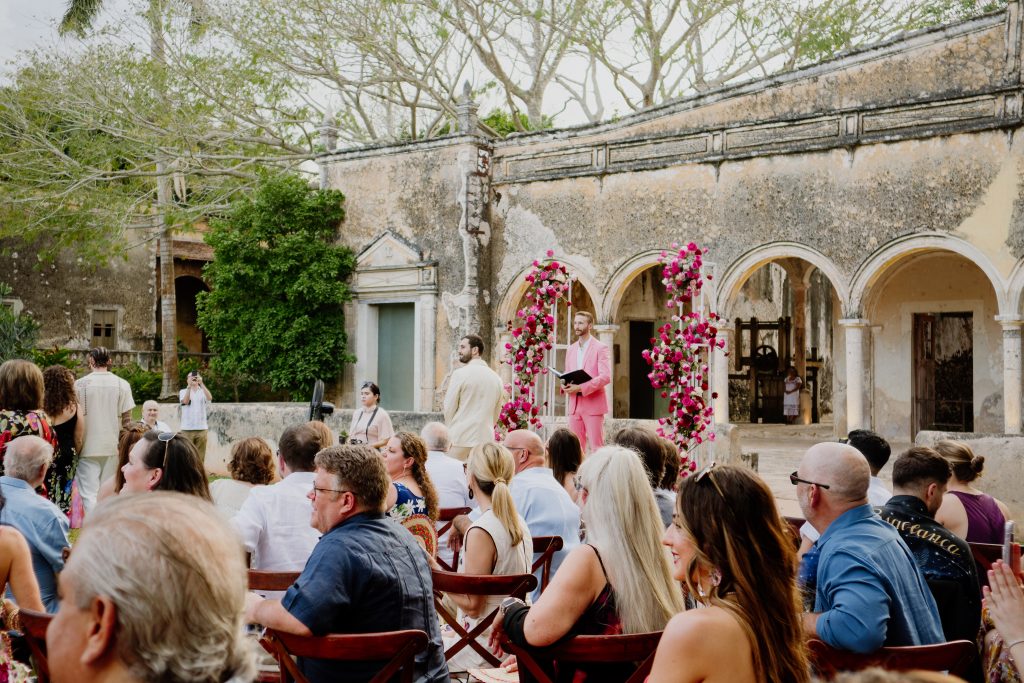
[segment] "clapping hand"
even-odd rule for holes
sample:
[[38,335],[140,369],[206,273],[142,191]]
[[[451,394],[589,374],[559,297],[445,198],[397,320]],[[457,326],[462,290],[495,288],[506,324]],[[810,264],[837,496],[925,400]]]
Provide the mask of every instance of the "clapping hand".
[[984,588],[985,603],[1000,635],[1008,647],[1019,642],[1024,642],[1024,593],[1012,569],[1000,560],[993,563],[988,573],[990,586]]

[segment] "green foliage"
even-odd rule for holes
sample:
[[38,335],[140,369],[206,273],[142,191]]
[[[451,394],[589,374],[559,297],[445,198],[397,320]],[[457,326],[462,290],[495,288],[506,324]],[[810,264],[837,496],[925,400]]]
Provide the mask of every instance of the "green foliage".
[[134,401],[139,404],[147,400],[156,400],[160,394],[162,382],[162,374],[157,371],[147,371],[136,363],[111,367],[111,372],[129,383]]
[[82,364],[73,354],[72,349],[54,346],[48,349],[35,349],[33,352],[33,359],[35,363],[43,369],[55,365],[61,365],[70,369],[77,374],[82,368]]
[[[16,358],[32,360],[40,325],[28,314],[15,314],[11,306],[0,304],[0,362]],[[4,283],[0,283],[0,297],[7,297],[11,295],[11,287]]]
[[336,190],[313,190],[304,179],[293,175],[265,176],[251,195],[234,203],[227,219],[212,221],[206,240],[214,249],[215,259],[204,269],[212,291],[200,294],[198,324],[209,336],[211,349],[219,355],[211,362],[214,371],[242,375],[269,384],[273,390],[287,390],[297,400],[304,400],[315,378],[333,379],[353,357],[347,352],[343,304],[351,297],[347,282],[356,265],[352,250],[335,244],[338,227],[344,216],[344,196]]
[[[506,110],[496,108],[480,120],[500,136],[504,137],[517,132],[537,130],[547,130],[553,128],[554,124],[553,117],[543,115],[540,127],[535,127],[530,124],[527,114],[520,112],[515,117]],[[518,126],[515,119],[518,118]]]

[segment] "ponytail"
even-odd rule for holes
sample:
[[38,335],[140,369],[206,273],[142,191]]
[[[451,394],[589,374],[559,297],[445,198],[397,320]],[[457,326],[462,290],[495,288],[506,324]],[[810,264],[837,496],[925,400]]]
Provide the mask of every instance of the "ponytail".
[[400,431],[393,436],[399,440],[403,455],[413,459],[413,465],[410,470],[414,480],[420,489],[424,498],[428,517],[435,522],[439,519],[440,512],[438,495],[430,477],[426,470],[427,452],[426,444],[420,436],[414,433],[406,431]]
[[510,452],[500,444],[489,443],[479,445],[473,448],[467,462],[468,468],[482,491],[491,498],[491,509],[495,516],[510,535],[512,547],[518,546],[524,539],[524,532],[510,490],[509,483],[515,471],[514,461]]

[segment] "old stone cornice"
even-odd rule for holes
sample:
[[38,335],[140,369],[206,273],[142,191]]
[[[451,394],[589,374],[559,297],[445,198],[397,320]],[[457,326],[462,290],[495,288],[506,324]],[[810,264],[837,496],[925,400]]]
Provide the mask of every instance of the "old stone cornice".
[[610,140],[584,142],[536,152],[512,153],[512,149],[499,150],[493,160],[492,182],[496,185],[654,169],[689,163],[707,163],[769,155],[792,154],[882,142],[1020,126],[1023,90],[1017,84],[968,94],[958,93],[883,105],[841,109],[819,114],[734,123],[723,127],[693,129]]
[[406,154],[412,151],[420,151],[433,150],[464,145],[471,145],[491,150],[493,141],[483,136],[458,134],[422,140],[395,142],[386,142],[342,149],[321,153],[315,158],[320,165],[328,165],[333,162],[353,160],[367,158],[375,158],[393,155]]

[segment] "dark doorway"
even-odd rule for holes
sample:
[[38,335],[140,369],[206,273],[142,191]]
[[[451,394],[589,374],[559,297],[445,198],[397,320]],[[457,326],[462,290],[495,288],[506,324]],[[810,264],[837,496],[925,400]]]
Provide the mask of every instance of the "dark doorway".
[[208,291],[208,287],[201,279],[190,276],[183,276],[175,278],[176,315],[176,334],[179,345],[183,345],[189,353],[209,353],[208,341],[205,334],[197,327],[197,296],[199,292]]
[[969,312],[949,313],[915,313],[913,324],[913,385],[912,438],[921,430],[965,432],[973,431],[973,314]]
[[642,356],[643,351],[650,348],[650,340],[654,335],[654,321],[629,321],[629,417],[637,419],[653,419],[655,410],[654,391],[648,378],[651,367]]

